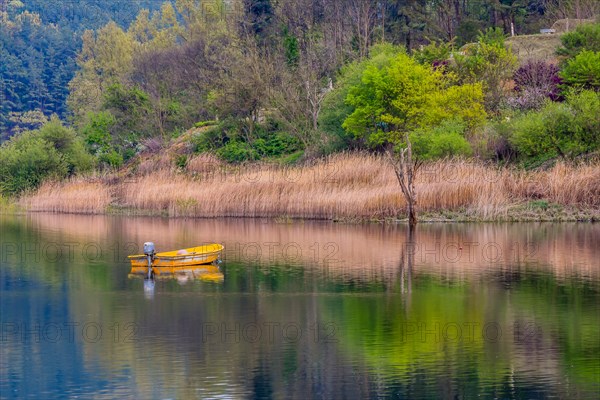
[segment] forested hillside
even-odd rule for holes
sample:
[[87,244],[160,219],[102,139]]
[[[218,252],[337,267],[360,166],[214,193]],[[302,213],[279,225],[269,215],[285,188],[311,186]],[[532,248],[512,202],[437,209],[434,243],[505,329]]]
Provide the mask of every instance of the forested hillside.
[[[334,78],[332,73],[349,60],[364,56],[372,43],[383,41],[403,44],[408,48],[416,48],[429,40],[453,40],[458,45],[475,40],[478,31],[497,25],[507,33],[511,31],[511,22],[517,34],[534,33],[541,27],[547,27],[554,19],[569,16],[580,18],[592,15],[597,11],[593,1],[561,2],[549,0],[532,0],[525,2],[511,0],[371,1],[356,0],[338,1],[202,0],[172,0],[171,15],[154,17],[152,29],[164,31],[170,23],[177,22],[173,29],[199,29],[198,25],[215,23],[206,20],[207,15],[217,13],[222,20],[229,14],[229,27],[237,31],[229,34],[252,33],[259,36],[261,52],[287,52],[288,62],[310,62],[300,55],[309,40],[322,48],[318,51],[327,52],[328,59],[319,61],[327,65],[314,72]],[[150,18],[153,11],[161,8],[163,0],[0,0],[0,77],[2,85],[2,103],[0,107],[0,141],[24,129],[39,127],[54,112],[65,121],[69,114],[66,100],[69,94],[68,84],[78,68],[76,60],[83,43],[82,35],[85,30],[97,30],[111,21],[126,32],[133,20],[139,20],[129,31],[133,36],[145,29],[143,20]],[[182,45],[190,40],[182,30],[173,33],[171,44]],[[161,49],[155,42],[144,45],[145,53]],[[173,20],[158,22],[161,17]]]
[[64,119],[69,115],[66,102],[69,92],[68,84],[72,79],[77,68],[76,59],[82,43],[81,36],[85,29],[96,29],[113,20],[121,26],[127,26],[142,8],[154,8],[160,5],[156,0],[0,0],[0,78],[2,93],[0,109],[0,140],[4,140],[10,135],[29,128],[36,128],[54,113]]
[[[2,89],[0,120],[3,138],[15,137],[3,145],[0,156],[5,193],[14,194],[38,185],[44,177],[63,177],[95,167],[103,171],[117,168],[147,150],[156,153],[177,141],[179,150],[172,161],[180,169],[197,153],[211,153],[230,163],[261,160],[291,163],[350,149],[376,151],[405,145],[409,138],[419,158],[470,157],[535,166],[554,158],[571,159],[599,148],[600,26],[596,21],[600,6],[595,0],[560,1],[464,0],[414,1],[378,0],[179,0],[169,1],[89,0],[78,2],[31,0],[1,0],[0,40]],[[518,57],[505,39],[514,34],[511,43],[550,26],[561,17],[570,31],[560,37],[560,48],[550,48],[551,58]],[[529,48],[537,42],[520,41],[520,51],[541,55]],[[22,184],[8,183],[10,174],[24,175]],[[42,153],[52,168],[32,161]]]

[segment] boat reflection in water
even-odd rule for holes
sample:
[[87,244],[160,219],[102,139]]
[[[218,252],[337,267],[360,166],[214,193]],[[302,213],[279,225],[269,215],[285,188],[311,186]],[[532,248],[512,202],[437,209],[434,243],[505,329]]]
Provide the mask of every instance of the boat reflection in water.
[[144,279],[144,296],[150,300],[154,298],[156,280],[176,280],[181,285],[198,280],[205,282],[222,283],[224,280],[224,275],[217,265],[207,264],[209,265],[202,265],[186,267],[153,267],[152,272],[153,279],[148,279],[148,267],[132,267],[128,277],[131,279]]
[[[188,282],[188,281],[199,280],[207,282],[214,282],[218,283],[223,282],[224,276],[219,266],[212,264],[204,264],[206,265],[201,265],[182,267],[152,267],[152,273],[154,280],[163,280],[176,279],[179,283],[184,284]],[[136,278],[145,279],[148,275],[148,267],[132,267],[129,274],[129,278]],[[152,282],[152,279],[146,280]]]

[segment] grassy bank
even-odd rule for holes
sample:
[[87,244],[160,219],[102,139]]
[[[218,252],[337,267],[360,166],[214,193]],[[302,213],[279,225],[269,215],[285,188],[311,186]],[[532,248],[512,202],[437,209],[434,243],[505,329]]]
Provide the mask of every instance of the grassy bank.
[[[30,211],[98,214],[119,212],[123,213],[194,217],[251,217],[356,220],[374,220],[403,219],[405,212],[405,203],[391,167],[383,157],[360,154],[340,154],[310,165],[291,167],[262,164],[239,166],[227,165],[208,155],[202,155],[190,160],[184,169],[174,167],[172,162],[158,156],[147,159],[126,173],[76,178],[65,182],[45,182],[37,192],[22,197],[18,204]],[[592,220],[600,218],[600,169],[598,164],[573,166],[560,163],[547,170],[528,171],[484,165],[475,161],[445,160],[422,166],[417,181],[419,211],[426,220]]]

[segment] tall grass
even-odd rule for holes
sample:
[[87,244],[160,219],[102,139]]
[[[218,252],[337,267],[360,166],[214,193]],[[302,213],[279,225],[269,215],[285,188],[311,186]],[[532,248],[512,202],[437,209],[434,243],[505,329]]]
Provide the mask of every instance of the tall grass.
[[114,199],[111,193],[111,186],[100,181],[90,181],[86,179],[77,178],[64,182],[45,182],[34,194],[26,196],[19,203],[31,211],[44,211],[68,213],[100,214],[105,212],[107,208]]
[[[284,217],[312,219],[375,219],[394,218],[404,215],[405,203],[392,169],[382,156],[349,153],[335,155],[310,165],[287,167],[265,164],[234,166],[223,164],[213,157],[205,155],[189,160],[185,170],[166,168],[163,161],[152,171],[146,168],[132,178],[107,177],[93,182],[82,178],[60,183],[46,183],[35,193],[22,198],[21,203],[30,210],[81,213],[102,213],[111,203],[134,209],[165,213],[171,216],[234,217]],[[474,217],[488,220],[507,218],[517,205],[526,206],[529,201],[540,200],[561,205],[594,208],[600,207],[600,169],[598,165],[573,166],[560,163],[546,171],[527,172],[514,169],[485,165],[476,161],[444,160],[422,166],[417,179],[418,208],[425,212],[460,211]]]

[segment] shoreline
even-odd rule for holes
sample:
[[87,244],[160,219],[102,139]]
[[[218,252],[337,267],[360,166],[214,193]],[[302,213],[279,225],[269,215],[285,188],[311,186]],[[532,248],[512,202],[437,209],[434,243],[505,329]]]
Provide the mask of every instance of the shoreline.
[[[0,215],[54,214],[100,216],[149,217],[155,217],[169,219],[192,219],[205,220],[228,219],[247,219],[272,221],[281,224],[293,224],[308,221],[327,222],[345,224],[408,224],[408,219],[403,217],[379,219],[357,218],[318,218],[296,217],[278,215],[266,216],[259,216],[222,215],[214,216],[190,215],[169,215],[166,210],[138,209],[120,208],[112,206],[103,212],[62,211],[42,210],[28,210],[22,207],[17,203],[11,203],[0,208]],[[514,207],[520,209],[519,213],[511,214],[507,216],[485,219],[474,215],[470,215],[465,211],[448,210],[437,212],[429,212],[418,215],[418,224],[451,223],[531,223],[535,222],[546,223],[600,223],[600,209],[590,208],[565,207],[554,205],[556,209],[551,211],[528,208],[526,204],[515,204]]]

